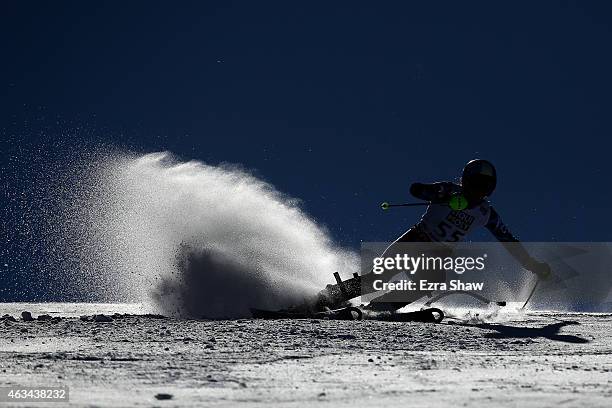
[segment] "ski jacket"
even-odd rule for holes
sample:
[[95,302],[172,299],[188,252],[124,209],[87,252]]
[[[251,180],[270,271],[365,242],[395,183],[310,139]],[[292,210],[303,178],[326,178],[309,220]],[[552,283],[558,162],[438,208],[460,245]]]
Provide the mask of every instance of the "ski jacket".
[[416,228],[425,233],[431,241],[442,242],[453,242],[460,241],[478,227],[485,227],[501,242],[518,242],[517,238],[511,233],[489,201],[483,200],[478,203],[470,203],[469,207],[463,210],[453,210],[446,204],[453,194],[461,193],[462,189],[460,185],[450,182],[438,182],[430,184],[413,183],[410,189],[411,194],[420,199],[428,201],[434,204],[428,206],[420,221],[416,224]]

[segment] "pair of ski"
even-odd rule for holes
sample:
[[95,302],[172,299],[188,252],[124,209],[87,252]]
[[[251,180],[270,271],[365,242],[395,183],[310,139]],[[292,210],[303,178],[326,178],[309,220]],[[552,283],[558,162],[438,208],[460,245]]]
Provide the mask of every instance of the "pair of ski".
[[[338,305],[361,295],[361,276],[355,273],[352,278],[342,281],[337,271],[333,273],[334,277],[337,283],[333,285],[329,285],[317,295],[316,299],[303,307],[301,311],[286,310],[276,311],[257,309],[251,309],[252,317],[260,319],[309,319],[362,320],[365,316],[359,308],[352,306],[330,309],[328,305]],[[373,318],[377,320],[409,322],[407,321],[440,323],[444,317],[444,313],[439,308],[430,308],[431,304],[449,295],[467,295],[485,304],[495,303],[499,306],[505,306],[506,302],[502,301],[494,302],[477,293],[464,291],[449,291],[437,295],[429,294],[430,299],[425,303],[426,309],[407,313],[378,313]]]
[[[351,306],[333,310],[329,309],[324,311],[312,313],[283,311],[272,311],[252,308],[251,311],[253,318],[260,319],[318,319],[341,320],[362,320],[364,316],[363,311],[357,307]],[[377,313],[375,320],[407,322],[426,322],[437,323],[441,322],[444,317],[444,313],[439,308],[429,308],[423,310],[406,313]]]

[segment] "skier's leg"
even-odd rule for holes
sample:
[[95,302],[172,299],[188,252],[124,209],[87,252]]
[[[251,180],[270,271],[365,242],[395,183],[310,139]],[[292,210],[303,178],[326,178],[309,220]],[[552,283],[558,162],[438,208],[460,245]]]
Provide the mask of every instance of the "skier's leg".
[[[415,290],[411,291],[404,291],[400,292],[396,291],[391,291],[372,299],[367,307],[369,310],[380,311],[395,311],[426,296],[430,295],[434,291],[424,290]],[[428,271],[428,282],[444,282],[446,279],[446,274],[444,270],[436,270],[434,271]],[[418,272],[412,280],[418,284],[419,280],[416,276],[419,275]]]
[[[378,311],[395,311],[432,293],[432,291],[426,290],[415,290],[411,291],[394,291],[388,292],[371,300],[368,309]],[[411,228],[386,249],[382,256],[393,256],[394,252],[401,249],[401,243],[412,242],[423,242],[426,240],[431,242],[427,236],[416,228]],[[428,282],[446,282],[446,271],[443,269],[437,269],[424,271],[422,270],[416,271],[411,277],[412,281],[420,285],[419,281],[426,278]],[[427,252],[429,256],[439,256],[443,258],[450,255],[452,251],[445,247],[436,248],[432,249],[431,244],[425,243],[424,252]],[[380,278],[386,277],[388,282],[393,277],[388,274],[381,274]],[[393,272],[394,276],[398,272]],[[422,251],[415,251],[419,253]]]
[[[390,281],[397,273],[397,271],[387,271],[380,275],[376,275],[371,272],[364,275],[344,281],[344,292],[338,284],[330,284],[316,296],[312,304],[312,308],[316,310],[326,307],[335,308],[347,301],[356,297],[366,295],[375,291],[372,286],[364,283],[374,279],[380,279],[384,281]],[[401,243],[411,242],[415,243],[422,242],[422,243],[431,242],[428,236],[417,226],[411,228],[385,249],[381,256],[384,257],[391,257],[393,253],[401,249]],[[409,303],[425,295],[423,294],[405,303],[404,306]],[[395,310],[403,306],[397,306],[398,302],[391,302],[396,304]]]
[[[429,238],[417,225],[409,229],[386,248],[380,256],[381,257],[393,257],[397,253],[401,253],[402,248],[402,244],[407,243],[414,243],[412,244],[424,243],[423,251],[431,248],[428,244],[432,241]],[[388,270],[376,276],[376,279],[380,279],[388,282],[399,272],[392,270]],[[362,276],[362,279],[373,278],[373,272],[371,272]],[[417,253],[421,252],[417,246],[410,248]]]

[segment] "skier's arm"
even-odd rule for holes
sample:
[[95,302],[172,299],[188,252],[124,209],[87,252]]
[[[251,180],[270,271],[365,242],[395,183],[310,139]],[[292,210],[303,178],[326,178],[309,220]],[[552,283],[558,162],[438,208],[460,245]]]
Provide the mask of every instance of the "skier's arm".
[[434,202],[440,202],[445,200],[449,198],[452,193],[453,184],[448,182],[436,182],[428,184],[424,183],[413,183],[410,188],[410,193],[415,197],[425,201]]
[[518,238],[514,236],[503,222],[501,218],[497,212],[493,207],[490,207],[490,215],[486,227],[494,236],[498,241],[503,242],[519,242]]
[[550,267],[545,263],[538,261],[531,256],[520,242],[509,230],[493,207],[491,207],[491,212],[489,220],[486,227],[495,237],[498,241],[502,242],[506,248],[524,268],[534,273],[542,278],[546,278],[550,273]]

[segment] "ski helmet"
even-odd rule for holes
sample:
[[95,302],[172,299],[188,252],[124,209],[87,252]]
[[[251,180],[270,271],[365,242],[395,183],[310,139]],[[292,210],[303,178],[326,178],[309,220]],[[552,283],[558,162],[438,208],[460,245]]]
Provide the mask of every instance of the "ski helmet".
[[462,186],[466,189],[482,194],[484,196],[490,196],[495,189],[497,180],[495,167],[489,161],[480,159],[475,159],[468,162],[464,168],[461,179]]

